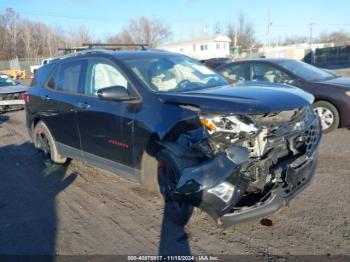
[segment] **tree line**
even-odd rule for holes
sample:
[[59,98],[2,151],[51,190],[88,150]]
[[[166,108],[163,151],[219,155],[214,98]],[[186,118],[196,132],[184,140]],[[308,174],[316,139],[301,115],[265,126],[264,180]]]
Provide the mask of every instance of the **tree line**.
[[[84,25],[75,30],[65,30],[59,26],[53,27],[49,26],[44,23],[30,21],[29,19],[21,18],[19,14],[9,7],[0,17],[0,60],[8,60],[16,57],[23,58],[53,57],[60,54],[57,48],[80,46],[84,43],[94,42],[98,43],[102,41],[94,38],[91,33]],[[103,42],[111,43],[134,44],[147,44],[149,47],[154,48],[169,39],[172,33],[168,25],[159,20],[142,17],[138,19],[132,19],[122,28],[120,32],[105,38]],[[224,33],[230,37],[233,45],[235,44],[243,49],[256,48],[263,45],[256,38],[253,24],[242,14],[239,14],[237,20],[228,22],[224,28],[218,22],[213,29],[214,33]],[[313,43],[322,42],[349,43],[350,39],[349,33],[342,31],[336,31],[329,33],[322,33],[319,37],[312,39]],[[283,45],[309,42],[310,38],[303,36],[292,36],[279,43]]]
[[59,47],[65,47],[77,44],[83,41],[90,41],[91,37],[89,32],[86,27],[81,26],[77,32],[69,31],[71,32],[65,32],[61,27],[50,27],[41,22],[33,22],[27,19],[23,19],[12,9],[8,8],[0,17],[0,60],[11,59],[15,57],[23,58],[52,57],[56,55]]
[[341,30],[337,31],[331,32],[322,32],[318,37],[309,39],[311,38],[309,37],[296,35],[296,36],[287,37],[282,43],[284,45],[295,44],[312,42],[313,43],[334,43],[340,45],[350,44],[350,35],[348,32]]
[[[90,42],[100,43],[102,40],[94,39],[91,33],[85,26],[81,26],[76,30],[67,31],[59,27],[51,27],[41,22],[35,22],[21,18],[17,12],[9,7],[0,17],[0,60],[8,60],[16,57],[21,58],[53,57],[60,54],[57,48],[63,48],[80,46],[85,43],[92,43]],[[109,43],[135,44],[137,43],[148,44],[152,49],[170,37],[171,31],[168,26],[159,20],[155,19],[150,19],[146,17],[142,17],[136,20],[131,20],[120,32],[104,39]]]

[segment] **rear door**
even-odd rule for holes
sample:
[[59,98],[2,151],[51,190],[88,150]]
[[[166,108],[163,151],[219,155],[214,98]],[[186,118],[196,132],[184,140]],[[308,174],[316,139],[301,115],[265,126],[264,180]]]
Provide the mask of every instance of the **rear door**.
[[45,84],[45,88],[41,89],[39,98],[40,100],[40,116],[50,130],[57,142],[80,150],[80,142],[77,121],[77,104],[79,97],[81,94],[81,87],[83,84],[83,73],[86,61],[82,60],[74,60],[76,61],[65,62],[57,66]]
[[125,101],[110,101],[98,99],[97,92],[100,89],[115,86],[122,86],[129,90],[131,89],[129,82],[122,72],[114,63],[107,59],[103,58],[90,58],[86,72],[86,82],[84,90],[84,95],[80,97],[78,103],[79,107],[78,116],[79,130],[80,130],[83,154],[87,160],[91,160],[97,165],[103,163],[105,169],[114,165],[112,162],[117,163],[131,167],[133,166],[133,142],[134,114],[129,109],[129,102]]

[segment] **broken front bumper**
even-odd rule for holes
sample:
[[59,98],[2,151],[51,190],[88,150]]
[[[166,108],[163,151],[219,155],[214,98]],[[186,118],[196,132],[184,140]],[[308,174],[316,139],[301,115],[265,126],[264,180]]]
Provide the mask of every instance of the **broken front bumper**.
[[290,164],[286,166],[286,184],[279,184],[276,188],[272,190],[269,197],[264,202],[258,202],[255,206],[243,207],[239,209],[234,209],[232,213],[227,213],[221,217],[221,221],[224,227],[228,227],[235,224],[246,221],[267,216],[277,211],[282,207],[287,205],[289,201],[306,188],[311,182],[315,174],[317,163],[317,156],[315,155],[305,160],[306,161],[300,165],[293,167],[293,164],[300,162],[300,157]]
[[[247,153],[243,148],[233,146],[227,149],[226,153],[222,153],[207,161],[198,166],[184,169],[176,189],[176,196],[179,201],[187,202],[199,208],[207,213],[225,227],[249,220],[263,217],[275,212],[284,206],[310,183],[315,173],[317,162],[317,151],[321,137],[321,130],[319,121],[315,118],[305,130],[283,137],[283,139],[288,147],[290,152],[288,158],[282,158],[278,157],[279,161],[276,164],[268,165],[268,169],[262,168],[258,172],[274,176],[266,184],[263,192],[257,194],[247,190],[251,180],[245,178],[241,173],[247,169],[243,168],[245,162],[250,162]],[[305,139],[303,152],[299,152],[296,148],[295,141],[300,139],[301,134]],[[272,157],[279,156],[278,149],[276,147],[276,154],[271,150]]]

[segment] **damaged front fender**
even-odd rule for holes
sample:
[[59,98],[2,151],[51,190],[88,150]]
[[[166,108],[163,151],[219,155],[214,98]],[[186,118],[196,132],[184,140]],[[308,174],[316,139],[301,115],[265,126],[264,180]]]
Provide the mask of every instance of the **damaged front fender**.
[[[248,181],[243,178],[240,174],[241,164],[242,164],[248,161],[248,154],[244,148],[236,147],[231,147],[226,150],[226,153],[221,153],[197,166],[193,167],[185,168],[182,173],[176,188],[175,196],[177,200],[190,203],[191,204],[198,207],[213,217],[221,216],[226,210],[229,207],[236,205],[240,200],[248,185]],[[226,189],[224,188],[222,183],[225,183]]]

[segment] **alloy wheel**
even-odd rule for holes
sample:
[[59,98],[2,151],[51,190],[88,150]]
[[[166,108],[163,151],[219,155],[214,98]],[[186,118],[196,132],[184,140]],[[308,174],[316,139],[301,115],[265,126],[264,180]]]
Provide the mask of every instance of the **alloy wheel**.
[[332,112],[332,111],[325,107],[318,107],[314,108],[315,113],[320,117],[321,122],[322,130],[325,130],[329,128],[333,125],[334,121],[334,115]]

